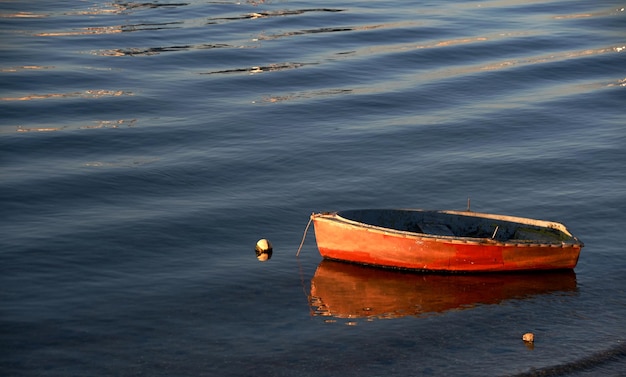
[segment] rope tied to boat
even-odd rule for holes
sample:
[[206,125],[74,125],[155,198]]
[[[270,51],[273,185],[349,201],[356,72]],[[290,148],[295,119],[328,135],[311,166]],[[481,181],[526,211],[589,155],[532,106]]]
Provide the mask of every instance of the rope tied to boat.
[[306,236],[310,225],[312,221],[314,213],[313,212],[306,227],[304,232],[302,240],[296,254],[296,257],[298,257],[305,241]]

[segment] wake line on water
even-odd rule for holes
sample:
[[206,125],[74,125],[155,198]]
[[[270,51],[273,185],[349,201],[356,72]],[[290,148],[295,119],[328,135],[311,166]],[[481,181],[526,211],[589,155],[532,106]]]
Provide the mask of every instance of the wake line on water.
[[561,376],[570,374],[574,372],[589,371],[599,367],[626,359],[626,343],[620,342],[620,344],[612,348],[595,353],[587,357],[565,364],[536,369],[521,374],[513,375],[516,377],[527,377],[550,376]]

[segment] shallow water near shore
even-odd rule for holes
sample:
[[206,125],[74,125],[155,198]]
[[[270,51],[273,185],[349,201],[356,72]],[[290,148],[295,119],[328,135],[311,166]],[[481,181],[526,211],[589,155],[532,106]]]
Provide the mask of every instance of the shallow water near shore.
[[[0,1],[0,295],[0,371],[11,376],[135,375],[306,376],[408,375],[497,376],[519,375],[618,376],[626,369],[626,233],[626,112],[626,3],[615,1],[483,1],[415,2],[199,1],[91,1]],[[299,256],[295,257],[311,212],[364,208],[466,209],[468,196],[473,210],[562,222],[585,243],[576,269],[567,273],[449,276],[388,271],[321,260],[310,228]],[[262,237],[274,244],[273,258],[263,264],[255,258],[254,245]],[[527,331],[536,334],[533,346],[521,341]]]

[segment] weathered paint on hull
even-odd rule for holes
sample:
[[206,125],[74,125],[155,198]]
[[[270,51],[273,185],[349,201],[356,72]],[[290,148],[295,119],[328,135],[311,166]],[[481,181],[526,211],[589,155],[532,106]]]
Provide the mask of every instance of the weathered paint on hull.
[[389,231],[373,227],[364,227],[338,220],[331,215],[315,214],[312,217],[319,252],[324,258],[385,267],[417,270],[459,272],[514,271],[537,270],[572,269],[576,266],[581,248],[581,244],[536,244],[503,242],[487,239],[455,239],[402,232]]

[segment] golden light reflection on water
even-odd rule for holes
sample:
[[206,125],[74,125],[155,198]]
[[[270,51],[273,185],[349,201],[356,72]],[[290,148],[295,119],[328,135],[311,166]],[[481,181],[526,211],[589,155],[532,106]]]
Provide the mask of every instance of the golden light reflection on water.
[[48,16],[44,14],[38,14],[30,12],[18,12],[16,13],[0,13],[0,18],[44,18]]
[[373,53],[388,53],[401,52],[413,50],[437,48],[485,42],[520,36],[527,36],[531,34],[528,32],[519,32],[515,33],[501,33],[492,35],[463,38],[459,38],[446,40],[442,40],[419,44],[411,43],[404,43],[391,45],[371,46],[354,51],[357,54],[361,54],[365,55]]
[[162,8],[172,8],[190,5],[187,3],[169,3],[147,2],[138,2],[108,2],[100,6],[92,6],[85,10],[80,10],[62,13],[65,15],[93,16],[94,15],[121,14],[128,14],[135,10]]
[[33,94],[25,96],[19,97],[0,97],[0,101],[22,101],[35,100],[61,98],[91,98],[112,97],[127,96],[131,96],[134,94],[131,92],[122,91],[102,90],[87,90],[82,92],[62,93],[38,94]]
[[[570,59],[610,53],[619,53],[626,50],[626,46],[612,46],[603,48],[569,51],[554,54],[518,59],[510,59],[491,63],[441,69],[442,70],[431,70],[425,73],[419,73],[425,78],[430,80],[487,71],[506,69],[511,67],[546,63]],[[513,36],[514,34],[502,34],[497,36],[469,38],[461,39],[445,40],[422,45],[406,44],[390,46],[384,46],[370,47],[352,52],[358,55],[368,55],[374,53],[379,53],[402,52],[416,49],[439,48],[455,45],[485,42],[493,40],[497,38],[505,38]]]
[[469,2],[462,4],[457,5],[458,7],[467,8],[498,8],[513,7],[522,6],[539,3],[544,3],[546,0],[487,0],[489,1],[473,2]]
[[563,53],[520,59],[508,60],[492,64],[476,67],[471,71],[486,70],[496,70],[504,68],[508,68],[514,66],[546,63],[556,61],[589,56],[623,51],[626,46],[615,46],[605,48],[581,50],[577,51],[568,51]]
[[171,29],[177,28],[180,26],[172,26],[182,24],[183,22],[176,21],[178,22],[158,23],[148,23],[125,25],[119,25],[100,27],[87,27],[71,31],[49,32],[36,33],[34,36],[43,37],[56,37],[71,36],[88,35],[111,34],[126,32]]
[[52,69],[56,67],[52,66],[38,66],[32,65],[34,66],[20,66],[16,67],[0,68],[0,72],[17,72],[27,70],[39,70]]
[[[468,2],[460,4],[456,4],[455,6],[461,9],[474,8],[501,8],[527,6],[535,4],[542,4],[547,2],[544,0],[485,0],[487,1],[475,2]],[[596,16],[603,16],[611,12],[616,11],[614,10],[604,12],[598,12],[587,14],[572,15],[571,19],[572,18],[577,18],[577,16],[587,17]],[[570,18],[568,15],[562,18]],[[559,15],[553,18],[559,18]],[[625,8],[621,8],[622,11]],[[617,11],[621,11],[618,8]]]
[[119,128],[123,126],[128,127],[132,127],[137,123],[137,119],[126,120],[120,119],[121,120],[110,121],[106,120],[102,121],[99,121],[94,125],[81,126],[80,129],[91,129],[112,128]]
[[[60,13],[65,16],[85,16],[108,15],[120,15],[129,14],[136,10],[162,8],[175,8],[189,5],[189,3],[168,3],[146,2],[125,2],[121,3],[108,3],[101,7],[94,6],[87,9]],[[262,12],[254,12],[238,16],[221,18],[208,18],[209,24],[219,21],[229,21],[247,19],[254,19],[295,15],[311,12],[341,12],[341,9],[329,9],[321,8],[319,9],[285,10]],[[94,34],[107,34],[125,31],[133,31],[133,25],[121,25],[119,26],[86,28],[78,31],[58,32],[47,32],[35,34],[37,36],[60,36]],[[16,13],[0,13],[0,18],[43,18],[53,16],[57,14],[41,14],[29,12],[18,12]],[[263,0],[257,1],[251,0],[245,2],[255,6],[266,2]],[[205,18],[202,23],[206,22]]]
[[[263,97],[260,102],[267,103],[273,103],[296,100],[301,99],[309,99],[322,96],[324,97],[328,96],[332,96],[344,94],[353,94],[359,90],[353,89],[326,89],[328,90],[323,90],[307,92],[301,92],[286,94],[285,95],[267,96]],[[257,103],[254,100],[253,103]]]
[[149,8],[172,7],[177,7],[189,5],[188,3],[164,3],[162,4],[154,2],[109,2],[99,6],[93,6],[83,10],[69,11],[58,13],[39,13],[27,12],[5,13],[0,13],[0,18],[42,18],[61,15],[70,16],[90,16],[99,15],[122,14],[127,14],[134,10]]
[[[318,97],[325,97],[346,94],[373,94],[392,91],[401,91],[408,85],[412,86],[416,81],[433,81],[478,73],[484,71],[497,71],[522,66],[548,63],[571,59],[582,58],[597,55],[613,53],[626,53],[626,45],[592,49],[580,50],[520,59],[513,59],[483,64],[455,67],[416,73],[414,77],[418,80],[406,80],[405,76],[400,80],[390,80],[383,86],[352,88],[340,88],[270,95],[264,96],[258,101],[252,101],[252,103],[278,103]],[[584,92],[604,87],[626,86],[626,78],[608,82],[590,83],[575,86],[580,92]],[[563,92],[563,87],[557,86],[548,91],[535,92],[533,96],[544,96],[551,97],[572,94],[571,92]],[[450,45],[456,43],[464,43],[462,39],[438,42],[433,45]],[[503,104],[502,106],[510,107],[510,104]],[[572,85],[566,87],[571,91]]]
[[53,132],[57,131],[79,129],[79,130],[94,129],[117,129],[125,127],[128,128],[134,127],[136,125],[137,119],[120,119],[118,120],[104,120],[96,121],[92,124],[84,125],[71,126],[69,125],[61,127],[33,127],[17,126],[15,132]]
[[622,12],[626,11],[626,8],[620,7],[622,8],[612,9],[607,11],[590,13],[571,14],[554,16],[553,19],[559,20],[562,19],[574,19],[594,17],[604,17],[616,14]]
[[100,34],[108,34],[121,33],[123,30],[123,26],[109,26],[105,27],[89,27],[81,29],[75,31],[55,32],[47,32],[37,33],[33,36],[44,37],[48,37],[71,36],[83,35]]
[[26,128],[21,126],[17,126],[16,132],[50,132],[59,131],[65,128],[66,127],[47,127],[49,128],[43,127],[36,127]]
[[[257,48],[261,46],[257,45],[232,45],[224,43],[204,43],[202,44],[193,44],[140,48],[97,50],[90,52],[94,55],[107,56],[135,56],[142,55],[147,56],[170,52],[223,48]],[[273,40],[286,37],[290,37],[302,35],[349,31],[364,31],[385,28],[394,28],[405,27],[415,25],[415,22],[403,22],[396,23],[350,27],[320,28],[316,29],[299,30],[276,34],[267,34],[261,33],[251,41],[256,42],[267,40]],[[167,24],[149,24],[122,26],[121,32],[141,30],[147,30],[150,26],[154,29],[167,28],[171,28],[172,23]],[[239,69],[236,71],[246,71],[252,73],[257,73],[276,70],[270,66],[267,67],[253,67],[245,69]],[[75,32],[57,33],[53,36],[67,35],[78,35],[85,31],[77,31]],[[269,15],[252,14],[253,17],[261,16],[265,17]],[[299,14],[305,11],[299,11],[292,14]],[[52,36],[49,32],[47,36]]]

